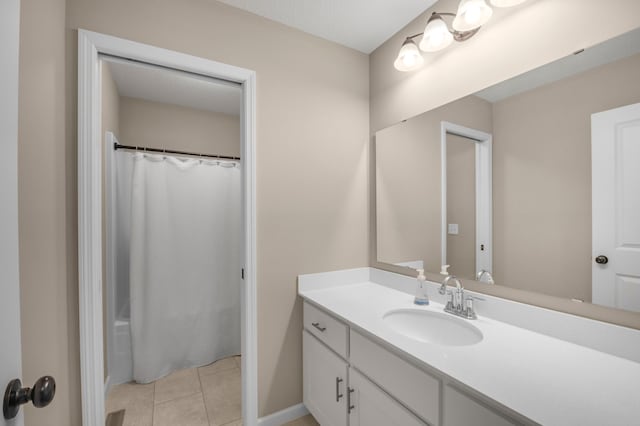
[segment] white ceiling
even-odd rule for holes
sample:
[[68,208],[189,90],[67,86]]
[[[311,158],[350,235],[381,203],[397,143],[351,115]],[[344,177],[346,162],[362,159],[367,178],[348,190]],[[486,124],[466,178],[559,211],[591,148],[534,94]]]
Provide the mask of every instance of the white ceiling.
[[218,0],[223,3],[239,8],[311,34],[369,54],[414,19],[434,4],[437,0]]
[[240,112],[242,92],[238,84],[218,80],[187,73],[106,56],[102,58],[108,63],[120,96],[142,99],[150,101],[176,105],[225,114],[239,116]]

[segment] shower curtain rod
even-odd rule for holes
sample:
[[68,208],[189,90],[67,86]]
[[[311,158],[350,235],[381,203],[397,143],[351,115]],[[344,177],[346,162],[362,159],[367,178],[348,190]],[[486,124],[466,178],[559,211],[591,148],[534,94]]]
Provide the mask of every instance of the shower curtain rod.
[[211,154],[189,153],[191,152],[164,149],[143,147],[123,145],[116,142],[114,142],[114,150],[122,149],[129,150],[148,152],[152,152],[170,154],[185,155],[201,157],[210,158],[229,160],[240,160],[240,157],[227,156]]

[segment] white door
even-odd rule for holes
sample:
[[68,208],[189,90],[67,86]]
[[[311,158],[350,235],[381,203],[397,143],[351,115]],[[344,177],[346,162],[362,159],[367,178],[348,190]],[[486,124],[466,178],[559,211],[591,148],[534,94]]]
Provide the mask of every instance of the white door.
[[334,426],[347,426],[347,365],[345,361],[328,348],[306,330],[303,333],[303,401],[306,407],[321,425]]
[[426,426],[426,424],[420,420],[400,404],[354,369],[350,367],[349,372],[349,385],[347,402],[349,405],[349,426]]
[[640,103],[598,113],[592,115],[592,167],[593,239],[592,247],[593,261],[592,281],[593,303],[629,310],[640,311]]
[[[21,353],[20,330],[19,294],[17,177],[18,87],[19,5],[19,0],[1,0],[0,5],[0,162],[0,341],[0,395],[4,396],[5,388],[10,380],[21,377]],[[0,415],[0,426],[23,424],[22,413],[13,420],[5,421],[4,416]]]

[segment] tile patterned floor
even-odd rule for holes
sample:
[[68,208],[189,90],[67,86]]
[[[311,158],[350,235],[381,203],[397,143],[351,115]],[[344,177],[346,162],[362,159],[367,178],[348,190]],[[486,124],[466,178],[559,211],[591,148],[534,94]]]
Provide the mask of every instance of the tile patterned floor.
[[234,426],[241,425],[241,390],[240,357],[229,357],[203,367],[177,371],[151,384],[144,384],[129,383],[115,386],[110,390],[106,403],[106,413],[125,408],[124,426]]
[[[129,383],[115,386],[110,390],[106,403],[106,413],[125,409],[125,413],[123,426],[242,426],[241,415],[241,391],[240,356],[223,359],[203,367],[177,371],[151,384],[144,384]],[[312,416],[308,415],[282,426],[320,426]]]

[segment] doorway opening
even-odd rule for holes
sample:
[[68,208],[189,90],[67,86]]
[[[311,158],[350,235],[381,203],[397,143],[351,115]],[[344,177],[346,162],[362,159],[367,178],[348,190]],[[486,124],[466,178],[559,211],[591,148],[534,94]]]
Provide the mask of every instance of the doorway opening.
[[[191,398],[180,400],[180,392],[195,393],[181,388],[188,381],[191,390],[199,390],[204,399],[203,384],[213,375],[232,372],[242,388],[240,399],[243,425],[255,425],[257,421],[257,396],[255,235],[255,72],[204,59],[79,29],[78,187],[79,219],[79,282],[83,425],[105,424],[105,391],[117,382],[128,379],[126,368],[119,368],[111,348],[117,348],[118,332],[127,328],[135,347],[136,335],[146,340],[160,332],[172,332],[168,347],[166,338],[156,339],[152,352],[162,352],[154,364],[142,353],[132,355],[136,381],[153,383],[152,402],[173,401],[178,405]],[[190,263],[203,250],[185,256],[179,242],[166,240],[167,216],[146,221],[147,216],[130,214],[131,221],[141,218],[144,225],[156,220],[159,225],[150,234],[136,235],[144,226],[129,227],[131,242],[138,241],[151,244],[139,246],[130,245],[129,268],[129,291],[117,288],[122,284],[117,277],[127,273],[118,270],[116,260],[119,241],[113,237],[115,226],[103,234],[103,212],[109,197],[102,191],[103,161],[109,160],[107,171],[115,167],[114,145],[119,147],[117,154],[136,158],[136,175],[163,173],[185,176],[187,169],[197,175],[216,174],[215,181],[236,180],[227,184],[238,187],[237,200],[226,203],[237,204],[238,212],[227,215],[237,222],[237,236],[226,241],[237,241],[237,260],[225,262],[233,265],[222,282],[237,281],[234,286],[221,284],[213,291],[211,286],[193,284],[193,280],[183,279],[180,284],[192,286],[184,294],[205,299],[201,313],[180,324],[174,315],[158,328],[159,316],[141,303],[148,300],[171,301],[163,307],[176,307],[179,291],[167,284],[157,293],[157,283],[178,281],[170,268],[155,275],[145,276],[148,271],[158,272],[166,262],[139,265],[135,256],[144,258],[150,250],[159,250],[151,256],[157,259],[163,255],[185,258],[187,275],[197,275]],[[172,102],[189,92],[188,84],[193,85],[191,101],[211,104],[211,100],[202,89],[202,84],[215,80],[220,87],[235,88],[237,97],[236,151],[219,146],[212,152],[203,147],[181,145],[179,140],[159,142],[171,129],[159,121],[136,134],[134,123],[127,123],[127,140],[119,140],[111,133],[108,143],[104,143],[103,117],[103,58],[110,58],[112,63],[131,62],[138,67],[189,77],[187,86],[173,87]],[[167,207],[181,207],[186,217],[191,213],[186,204],[209,197],[216,212],[215,202],[229,192],[225,186],[217,197],[209,195],[211,188],[202,189],[199,197],[173,202],[160,206],[139,206],[148,211],[166,213]],[[222,335],[234,328],[239,330],[239,337],[229,333],[226,344],[204,338],[210,334],[207,328],[215,321],[227,322]],[[230,306],[226,297],[221,309],[210,309],[213,292],[235,294],[240,306]],[[196,229],[182,231],[190,235],[187,242],[201,236],[213,221],[195,219]],[[142,109],[140,98],[130,97],[127,116],[149,110],[149,105]],[[179,197],[192,190],[181,189],[174,178],[169,185],[160,185],[162,190],[175,186],[172,197]],[[145,192],[145,203],[152,188],[135,178],[133,192],[142,188]],[[134,92],[153,80],[143,76],[130,88]],[[175,340],[192,331],[195,338],[188,345]],[[210,277],[210,261],[195,261],[203,265],[202,275]],[[236,418],[209,419],[217,425],[241,420]],[[149,127],[161,129],[158,133],[144,140]],[[113,225],[115,216],[111,208],[104,217]],[[158,416],[166,421],[169,417],[159,406]],[[216,238],[206,236],[200,239],[206,245]],[[139,277],[150,286],[139,288],[137,281]],[[135,372],[136,357],[150,362],[138,362],[140,368]],[[121,297],[128,293],[133,296],[128,303]],[[176,350],[181,346],[190,346],[192,351]],[[143,99],[143,101],[161,103],[162,99]],[[128,318],[128,327],[116,328]],[[147,153],[130,153],[146,147]],[[170,89],[173,84],[155,82]],[[113,383],[104,380],[113,373]],[[196,118],[187,129],[194,130]],[[181,352],[178,357],[172,357],[172,352]],[[200,158],[200,154],[210,154],[207,158]],[[193,142],[197,137],[183,139]]]
[[121,415],[124,424],[162,425],[176,423],[188,416],[192,424],[228,424],[241,419],[241,386],[240,367],[241,341],[240,318],[241,261],[240,120],[242,90],[239,84],[101,54],[102,122],[104,149],[104,181],[105,219],[103,296],[105,341],[105,390],[107,419]]

